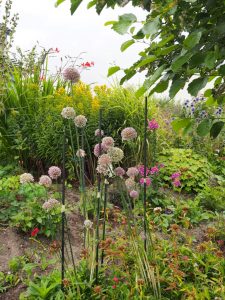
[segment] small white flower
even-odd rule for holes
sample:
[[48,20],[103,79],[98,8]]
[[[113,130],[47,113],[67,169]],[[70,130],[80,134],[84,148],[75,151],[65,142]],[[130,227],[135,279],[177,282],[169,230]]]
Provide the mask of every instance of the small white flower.
[[71,107],[67,107],[63,108],[63,109],[61,113],[62,117],[66,119],[74,119],[75,117],[75,110]]
[[77,149],[76,156],[79,157],[85,157],[86,155],[85,151],[83,149],[79,149],[78,151]]
[[24,173],[20,175],[20,183],[22,184],[32,182],[34,182],[34,176],[33,178],[32,174],[28,173]]
[[93,222],[91,222],[91,221],[87,219],[87,220],[84,221],[84,224],[85,228],[90,229],[92,228]]

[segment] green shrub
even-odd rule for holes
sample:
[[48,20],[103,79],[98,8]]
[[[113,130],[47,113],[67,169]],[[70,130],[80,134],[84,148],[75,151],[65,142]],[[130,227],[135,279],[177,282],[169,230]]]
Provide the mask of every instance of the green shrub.
[[175,148],[173,149],[164,150],[161,154],[159,160],[161,164],[162,162],[165,166],[162,170],[163,177],[162,177],[165,182],[171,184],[171,175],[176,172],[180,172],[181,189],[182,189],[188,192],[199,192],[207,186],[209,178],[212,174],[212,169],[211,165],[208,161],[207,158],[203,157],[198,154],[194,153],[191,149],[177,149]]
[[198,200],[202,206],[203,206],[207,209],[215,211],[215,210],[220,211],[225,211],[225,188],[221,186],[213,187],[206,186],[204,190],[197,195],[196,200]]

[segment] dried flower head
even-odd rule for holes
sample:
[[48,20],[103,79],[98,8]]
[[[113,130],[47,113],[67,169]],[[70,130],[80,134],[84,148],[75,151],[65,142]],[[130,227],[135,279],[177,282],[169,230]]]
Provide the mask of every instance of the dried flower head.
[[85,157],[86,155],[85,151],[82,149],[78,149],[76,153],[76,156],[79,157]]
[[74,118],[74,122],[76,127],[81,128],[85,127],[87,122],[87,118],[86,117],[82,115],[79,115]]
[[48,201],[44,202],[44,204],[42,206],[43,209],[48,211],[54,208],[55,207],[59,206],[60,204],[61,203],[57,200],[53,198],[50,198]]
[[71,107],[65,107],[64,109],[63,107],[61,114],[63,118],[68,119],[74,119],[75,117],[75,110]]
[[48,173],[51,179],[56,179],[61,176],[61,169],[59,167],[55,166],[51,166],[48,171]]
[[114,146],[114,139],[111,137],[105,137],[102,139],[102,143],[106,149],[110,149],[109,148]]
[[126,127],[128,128],[123,129],[121,133],[122,140],[125,141],[129,141],[135,139],[137,137],[137,133],[135,129],[131,127]]
[[51,186],[52,182],[51,178],[50,177],[46,175],[42,175],[39,180],[39,184],[47,187]]
[[103,137],[104,135],[104,131],[99,129],[96,129],[95,132],[95,136],[98,137]]
[[134,178],[139,174],[139,170],[135,167],[132,167],[128,168],[128,169],[126,173],[128,176],[129,177]]
[[77,83],[80,79],[80,75],[79,71],[75,68],[74,67],[70,67],[64,70],[66,71],[63,72],[63,76],[66,81],[69,81],[73,83]]
[[84,225],[86,229],[91,229],[93,224],[93,222],[91,222],[91,221],[87,219],[87,220],[84,221]]
[[114,174],[119,177],[123,177],[121,176],[125,175],[125,171],[122,167],[118,167],[114,169]]
[[32,174],[28,173],[24,173],[20,175],[20,183],[23,184],[27,183],[34,182],[34,176],[33,178]]
[[107,152],[110,157],[112,161],[112,162],[116,163],[120,162],[123,158],[124,157],[124,153],[123,150],[119,149],[121,148],[116,147],[113,147],[109,148],[108,152]]

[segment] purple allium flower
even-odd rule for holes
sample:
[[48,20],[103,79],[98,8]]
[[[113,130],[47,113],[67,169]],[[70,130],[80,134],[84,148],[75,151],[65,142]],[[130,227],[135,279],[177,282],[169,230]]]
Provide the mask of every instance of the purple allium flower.
[[171,175],[171,179],[175,179],[180,177],[182,175],[178,172],[176,172]]
[[70,67],[64,70],[66,71],[63,72],[63,76],[66,81],[71,81],[69,82],[75,83],[79,81],[80,79],[80,74],[77,69],[73,68],[74,67]]
[[107,148],[102,142],[101,145],[97,144],[94,146],[94,151],[93,151],[95,156],[97,157],[100,155],[100,151],[101,149],[101,154],[106,151],[107,151]]
[[74,118],[74,122],[76,127],[81,128],[85,127],[87,122],[87,118],[86,117],[82,115],[79,115]]
[[56,179],[61,176],[61,169],[59,167],[55,166],[51,166],[48,171],[48,173],[51,179]]
[[[139,165],[137,168],[139,172],[140,175],[143,176],[144,176],[144,165]],[[146,175],[148,175],[150,171],[146,166]]]
[[132,178],[129,178],[125,180],[125,185],[128,191],[135,190],[136,183],[135,182]]
[[82,157],[82,158],[86,156],[86,154],[84,150],[82,149],[78,149],[76,153],[77,158],[78,157]]
[[173,184],[176,188],[177,187],[181,186],[181,183],[179,179],[175,179],[173,182]]
[[150,174],[153,174],[151,175],[158,173],[159,172],[159,168],[156,166],[152,167],[150,170]]
[[121,133],[122,141],[129,141],[135,139],[137,137],[137,133],[135,129],[132,127],[126,127],[128,128],[124,128]]
[[126,173],[129,177],[134,178],[139,174],[139,170],[135,167],[132,167],[128,168],[128,169]]
[[153,131],[154,130],[158,129],[159,127],[159,125],[155,119],[152,119],[150,122],[148,119],[148,129]]
[[150,186],[151,184],[151,180],[148,176],[147,178],[141,178],[140,180],[140,184],[143,185],[144,185],[145,181],[146,182],[146,186]]
[[61,114],[63,118],[68,119],[74,119],[75,117],[75,110],[71,107],[65,107],[64,109],[63,107]]
[[111,137],[104,137],[102,140],[102,144],[104,145],[105,149],[109,149],[109,148],[114,146],[114,139]]
[[95,132],[95,136],[99,137],[103,137],[104,135],[104,131],[99,129],[96,129]]
[[123,150],[119,149],[121,148],[115,147],[110,147],[107,153],[110,157],[112,162],[116,163],[120,162],[123,158],[124,157],[124,153]]
[[52,182],[51,178],[50,177],[46,175],[42,175],[39,180],[39,184],[44,186],[47,187],[51,186]]
[[118,167],[114,169],[114,174],[119,177],[123,177],[121,176],[125,175],[125,171],[122,167]]
[[131,190],[129,194],[131,198],[135,199],[139,197],[139,192],[135,190]]
[[34,178],[32,174],[28,173],[24,173],[20,175],[20,183],[23,184],[27,183],[34,182]]

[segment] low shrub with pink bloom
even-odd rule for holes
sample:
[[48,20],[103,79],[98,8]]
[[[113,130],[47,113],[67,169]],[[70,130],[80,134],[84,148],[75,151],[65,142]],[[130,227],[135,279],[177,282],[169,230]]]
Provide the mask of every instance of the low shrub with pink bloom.
[[182,175],[178,172],[176,172],[171,175],[171,179],[176,179],[180,177]]
[[137,133],[135,129],[132,127],[128,127],[124,129],[123,129],[121,133],[122,141],[129,141],[135,139],[137,137]]
[[152,131],[153,131],[159,128],[159,125],[155,119],[151,119],[153,120],[148,121],[148,129]]
[[126,173],[128,176],[129,177],[134,178],[139,174],[139,170],[135,167],[132,167],[128,168],[128,169]]
[[125,171],[122,167],[118,167],[114,169],[114,174],[119,177],[121,177],[125,175]]
[[151,184],[151,180],[148,176],[147,178],[141,178],[139,182],[140,182],[141,186],[142,184],[143,186],[146,181],[146,186],[150,186]]
[[152,167],[150,170],[150,174],[152,174],[153,175],[158,173],[159,172],[159,168],[156,166]]
[[[139,172],[140,175],[143,176],[144,176],[144,165],[139,165],[137,168]],[[150,171],[146,166],[146,175],[148,175]]]
[[178,187],[182,186],[181,185],[181,183],[179,179],[176,179],[172,182],[173,186]]
[[39,180],[39,184],[44,186],[47,187],[51,186],[52,182],[51,178],[50,177],[46,175],[42,175]]
[[59,167],[55,166],[51,166],[48,171],[48,173],[51,179],[56,179],[61,176],[61,169]]

